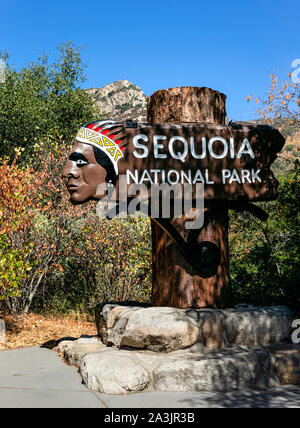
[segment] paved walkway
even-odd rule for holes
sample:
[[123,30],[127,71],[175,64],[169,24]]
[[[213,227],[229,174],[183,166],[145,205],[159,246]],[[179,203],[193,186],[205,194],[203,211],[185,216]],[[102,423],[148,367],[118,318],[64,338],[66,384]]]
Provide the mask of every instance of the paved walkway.
[[134,394],[126,396],[113,396],[89,391],[82,385],[80,377],[75,368],[65,365],[54,351],[40,348],[27,348],[16,350],[0,352],[0,408],[8,407],[13,408],[20,407],[37,408],[42,407],[59,408],[63,407],[72,408],[172,408],[241,407],[283,407],[287,408],[294,407],[300,408],[300,386],[288,386],[266,390],[252,390],[222,393],[203,392],[187,393],[180,393],[158,392]]

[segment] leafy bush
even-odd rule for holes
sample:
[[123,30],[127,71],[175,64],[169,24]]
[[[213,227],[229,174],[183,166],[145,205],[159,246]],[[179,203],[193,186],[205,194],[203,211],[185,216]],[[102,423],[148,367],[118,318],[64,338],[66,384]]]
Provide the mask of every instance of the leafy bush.
[[10,166],[7,159],[0,161],[0,180],[1,184],[0,191],[0,246],[1,250],[0,261],[0,300],[12,298],[13,300],[18,296],[22,295],[21,291],[23,283],[27,281],[33,266],[28,257],[32,249],[32,244],[28,238],[28,231],[32,225],[34,216],[37,188],[33,172],[29,167],[22,168],[14,162]]
[[6,236],[0,235],[0,248],[1,252],[0,259],[0,300],[7,299],[11,297],[18,297],[22,294],[20,288],[24,280],[28,277],[28,273],[31,271],[32,267],[29,262],[26,261],[26,257],[27,249],[13,249]]
[[295,313],[300,314],[300,298],[299,277],[300,273],[299,232],[300,181],[299,166],[296,162],[294,170],[287,175],[279,177],[279,193],[277,201],[259,204],[270,214],[267,222],[262,222],[246,213],[231,213],[230,241],[231,253],[231,272],[234,294],[236,303],[250,303],[260,305],[284,304],[293,309]]
[[36,302],[35,308],[45,303],[47,307],[58,308],[62,311],[75,310],[87,311],[94,308],[96,304],[102,301],[116,300],[120,301],[129,300],[149,301],[151,286],[150,270],[151,264],[151,243],[148,222],[140,218],[117,219],[113,220],[99,219],[95,216],[95,211],[91,208],[85,212],[84,218],[69,221],[64,232],[65,242],[61,241],[53,266],[45,282],[46,296],[40,296]]
[[[60,177],[69,148],[60,143],[47,154],[41,146],[34,149],[34,169],[20,167],[20,162],[9,165],[6,159],[0,165],[0,180],[2,184],[0,191],[1,220],[0,235],[2,239],[0,244],[5,251],[0,259],[2,282],[1,295],[10,311],[27,313],[33,302],[36,307],[56,305],[61,310],[78,308],[86,311],[98,301],[114,299],[122,300],[131,299],[145,300],[149,299],[150,254],[151,246],[149,223],[143,219],[135,218],[109,221],[97,218],[94,202],[74,207],[69,203],[69,196]],[[10,269],[6,271],[9,263]]]

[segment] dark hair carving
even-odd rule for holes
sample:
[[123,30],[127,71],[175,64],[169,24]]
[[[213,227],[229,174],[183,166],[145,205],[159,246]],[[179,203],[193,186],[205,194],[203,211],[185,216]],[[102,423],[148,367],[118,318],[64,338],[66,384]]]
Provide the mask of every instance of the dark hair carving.
[[114,167],[112,163],[106,154],[95,146],[93,146],[94,153],[97,163],[101,165],[105,169],[107,173],[106,177],[106,181],[107,183],[111,181],[114,186],[115,186],[117,180],[117,176],[115,172]]

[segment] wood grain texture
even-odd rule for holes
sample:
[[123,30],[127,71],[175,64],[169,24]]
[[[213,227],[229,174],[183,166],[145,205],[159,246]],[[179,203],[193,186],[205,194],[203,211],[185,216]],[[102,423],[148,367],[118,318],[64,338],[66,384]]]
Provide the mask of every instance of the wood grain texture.
[[[208,278],[202,278],[188,262],[175,243],[164,230],[152,220],[152,255],[153,273],[152,304],[156,306],[168,306],[180,308],[224,308],[232,306],[232,297],[229,267],[228,224],[228,210],[226,204],[223,204],[214,216],[202,230],[196,241],[209,241],[215,243],[221,250],[221,261],[215,276]],[[226,113],[225,103],[226,95],[208,88],[190,87],[183,87],[157,91],[148,99],[148,123],[184,123],[203,122],[219,124],[224,124]],[[182,234],[184,234],[184,219],[170,219],[171,224]],[[207,210],[214,202],[208,202],[206,206]]]

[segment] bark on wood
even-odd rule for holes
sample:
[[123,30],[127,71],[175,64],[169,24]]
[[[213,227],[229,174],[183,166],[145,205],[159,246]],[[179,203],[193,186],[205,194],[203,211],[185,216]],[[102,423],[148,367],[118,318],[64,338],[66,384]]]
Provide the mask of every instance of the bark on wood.
[[[199,276],[198,272],[189,264],[172,239],[151,219],[152,235],[152,253],[153,275],[152,304],[156,306],[170,306],[180,308],[202,308],[206,307],[219,308],[231,307],[232,303],[232,298],[229,269],[228,224],[228,210],[225,204],[202,230],[198,237],[198,241],[209,241],[214,243],[221,249],[221,261],[215,276],[206,279]],[[157,91],[150,98],[148,102],[148,123],[162,123],[205,122],[219,124],[224,124],[226,114],[225,105],[226,95],[208,88],[190,87],[181,87]],[[184,219],[175,219],[170,221],[182,235],[184,225]],[[204,206],[209,209],[211,201]]]

